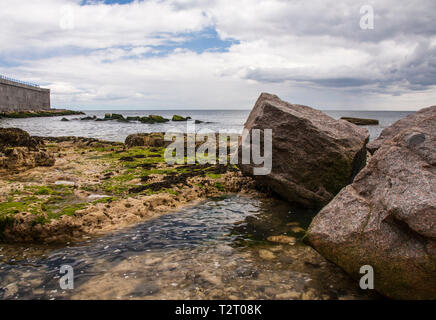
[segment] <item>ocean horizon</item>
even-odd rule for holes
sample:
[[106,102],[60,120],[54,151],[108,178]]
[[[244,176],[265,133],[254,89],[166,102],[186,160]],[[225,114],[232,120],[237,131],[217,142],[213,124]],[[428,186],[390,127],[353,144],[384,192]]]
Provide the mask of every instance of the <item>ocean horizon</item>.
[[[214,132],[224,131],[229,132],[241,132],[251,110],[89,110],[84,112],[86,115],[79,116],[75,115],[64,117],[71,121],[61,121],[64,116],[45,118],[36,118],[12,119],[6,118],[0,119],[0,127],[16,127],[25,130],[31,135],[47,137],[68,136],[77,136],[91,138],[96,138],[109,141],[123,142],[129,134],[138,133],[165,132],[173,129],[186,131],[187,122],[174,122],[147,124],[138,122],[94,121],[78,120],[87,116],[101,118],[107,113],[114,113],[121,114],[125,117],[132,116],[147,116],[151,114],[159,115],[169,119],[176,114],[203,122],[195,125],[195,131],[208,129]],[[371,140],[377,137],[383,129],[412,113],[412,111],[367,111],[345,110],[320,110],[336,119],[343,117],[369,118],[380,120],[378,125],[365,126],[369,131]]]

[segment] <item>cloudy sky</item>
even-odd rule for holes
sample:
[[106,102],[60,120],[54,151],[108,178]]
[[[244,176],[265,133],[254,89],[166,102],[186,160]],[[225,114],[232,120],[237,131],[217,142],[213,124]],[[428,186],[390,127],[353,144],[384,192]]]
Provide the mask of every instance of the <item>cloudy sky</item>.
[[[436,104],[436,0],[385,1],[297,0],[154,0],[147,1],[47,0],[0,0],[0,74],[38,83],[52,89],[52,106],[82,109],[250,109],[261,91],[273,93],[293,103],[305,104],[322,109],[396,110],[413,110]],[[371,5],[374,13],[374,29],[361,29],[361,19],[368,24],[367,11],[361,11],[363,5]]]

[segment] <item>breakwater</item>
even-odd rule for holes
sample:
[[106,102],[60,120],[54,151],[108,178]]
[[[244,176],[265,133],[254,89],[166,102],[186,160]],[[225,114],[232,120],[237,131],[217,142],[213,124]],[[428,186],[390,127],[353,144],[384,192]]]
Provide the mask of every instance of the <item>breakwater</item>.
[[50,109],[50,89],[40,88],[39,86],[0,76],[0,112],[9,112],[39,110],[46,110]]

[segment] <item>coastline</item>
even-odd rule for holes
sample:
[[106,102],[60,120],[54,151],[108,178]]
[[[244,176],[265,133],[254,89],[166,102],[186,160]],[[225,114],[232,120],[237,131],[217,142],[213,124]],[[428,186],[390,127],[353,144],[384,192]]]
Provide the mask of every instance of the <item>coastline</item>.
[[45,110],[39,110],[17,111],[4,111],[0,112],[0,118],[9,118],[16,119],[23,118],[46,117],[68,116],[75,115],[84,115],[85,113],[81,111],[76,111],[64,109],[47,109]]
[[251,178],[243,176],[236,167],[217,165],[169,165],[164,162],[163,156],[164,148],[142,147],[126,148],[124,144],[93,139],[72,137],[40,138],[44,141],[43,148],[56,157],[55,165],[48,167],[35,167],[22,172],[11,173],[7,170],[0,171],[0,196],[2,204],[0,214],[3,240],[7,242],[69,242],[100,235],[123,228],[132,224],[154,218],[211,197],[217,197],[231,193],[246,193],[256,196],[261,196],[255,189]]

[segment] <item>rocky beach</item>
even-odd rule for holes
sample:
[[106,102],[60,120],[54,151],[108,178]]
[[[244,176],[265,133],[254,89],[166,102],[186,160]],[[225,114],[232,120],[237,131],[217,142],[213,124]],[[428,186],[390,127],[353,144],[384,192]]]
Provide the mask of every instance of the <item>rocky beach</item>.
[[[14,242],[30,241],[53,242],[64,242],[81,239],[85,236],[93,236],[101,234],[178,209],[184,205],[191,205],[198,201],[228,193],[247,192],[255,192],[250,177],[245,177],[232,165],[167,165],[164,160],[164,145],[163,134],[134,135],[127,138],[127,144],[101,141],[96,139],[72,137],[50,138],[32,137],[20,129],[0,129],[0,138],[3,143],[4,156],[0,158],[1,200],[1,237],[3,241]],[[139,147],[133,146],[135,138]]]
[[[377,294],[358,292],[359,267],[366,265],[373,266],[376,282],[375,290],[384,297],[399,299],[436,299],[435,227],[436,223],[436,159],[436,106],[415,112],[386,128],[378,138],[369,143],[369,131],[346,120],[338,120],[310,107],[288,103],[274,95],[262,93],[245,123],[243,135],[236,139],[235,156],[241,157],[244,151],[241,142],[254,130],[272,130],[272,169],[267,175],[252,174],[259,163],[216,164],[212,163],[170,164],[165,161],[165,149],[169,144],[162,132],[131,134],[122,142],[72,136],[58,137],[32,136],[19,128],[0,128],[0,240],[6,246],[0,257],[19,259],[7,246],[46,245],[67,250],[69,243],[79,244],[91,241],[105,241],[143,225],[163,223],[165,215],[176,221],[177,215],[200,207],[204,210],[218,201],[237,203],[239,198],[262,203],[281,200],[283,210],[268,210],[268,218],[255,223],[243,214],[232,216],[230,234],[242,232],[238,225],[244,226],[243,250],[227,242],[195,251],[175,250],[166,252],[164,258],[155,252],[145,252],[123,259],[84,282],[72,298],[111,298],[115,296],[144,298],[149,295],[132,294],[132,287],[146,286],[156,299],[180,298],[291,299],[355,299],[380,298]],[[177,273],[188,268],[186,264],[190,256],[201,261],[181,287],[173,280],[150,284],[150,280],[122,280],[130,273],[137,273],[142,262],[151,270],[161,263]],[[90,116],[75,121],[104,121],[154,123],[196,121],[187,116],[175,115],[170,119],[155,115],[131,117],[108,113],[102,118]],[[20,292],[19,283],[14,288],[3,287],[4,298],[11,298]],[[243,286],[242,278],[254,290],[251,296],[242,295],[237,286]],[[228,276],[207,265],[208,258],[225,267]],[[277,289],[265,289],[281,283],[279,277],[295,279]],[[254,272],[240,270],[246,263],[253,264]],[[197,290],[204,281],[216,289]],[[265,268],[273,272],[266,278],[259,272]],[[114,273],[119,289],[111,291]],[[336,275],[341,289],[333,290]],[[323,275],[329,279],[327,287],[321,284]],[[202,141],[195,144],[196,150],[202,146]],[[222,204],[230,213],[233,207]],[[292,218],[292,212],[297,212],[298,219]],[[245,234],[250,228],[254,234]]]

